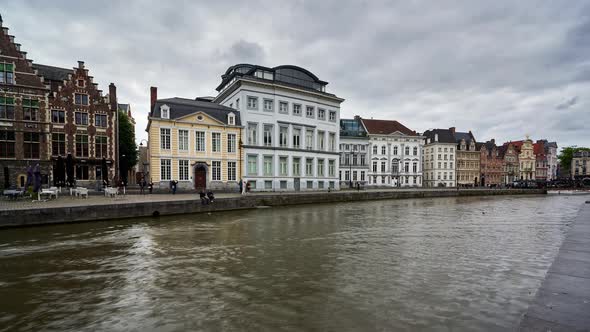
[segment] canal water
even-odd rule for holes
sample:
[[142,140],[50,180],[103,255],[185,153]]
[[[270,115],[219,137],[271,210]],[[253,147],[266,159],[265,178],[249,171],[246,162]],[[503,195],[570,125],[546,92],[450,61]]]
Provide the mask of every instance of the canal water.
[[585,196],[505,196],[500,197],[448,198],[379,201],[283,207],[219,213],[0,230],[0,331],[6,331],[325,331],[464,330],[481,331],[514,329],[531,302]]

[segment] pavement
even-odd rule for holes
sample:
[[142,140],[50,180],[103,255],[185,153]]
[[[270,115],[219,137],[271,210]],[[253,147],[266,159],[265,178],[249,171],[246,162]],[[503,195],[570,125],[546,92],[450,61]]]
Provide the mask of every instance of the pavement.
[[534,303],[530,306],[521,323],[518,331],[590,331],[590,200],[581,209],[566,237],[535,298]]

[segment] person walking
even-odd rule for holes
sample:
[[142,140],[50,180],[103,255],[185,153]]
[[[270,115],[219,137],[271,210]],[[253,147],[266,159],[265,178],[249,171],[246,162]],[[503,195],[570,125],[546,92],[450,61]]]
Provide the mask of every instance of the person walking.
[[241,189],[241,194],[244,195],[246,194],[246,192],[248,185],[246,181],[247,180],[243,180],[242,182]]
[[243,179],[240,179],[239,184],[239,191],[242,195],[243,193]]

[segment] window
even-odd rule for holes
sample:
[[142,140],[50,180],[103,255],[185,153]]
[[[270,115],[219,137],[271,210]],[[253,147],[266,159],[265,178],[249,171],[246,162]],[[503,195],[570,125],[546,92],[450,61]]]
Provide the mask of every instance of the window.
[[357,171],[353,171],[352,174],[352,179],[353,181],[357,181],[358,178],[357,175],[358,174]]
[[334,111],[330,111],[329,114],[329,121],[335,122],[336,120],[336,112]]
[[87,94],[80,94],[76,93],[75,96],[75,104],[78,105],[89,105],[89,98]]
[[300,176],[300,158],[295,158],[294,156],[293,161],[293,176]]
[[96,158],[105,158],[108,156],[107,153],[107,136],[95,136],[95,154]]
[[386,146],[382,146],[381,153],[381,154],[385,155],[386,153]]
[[335,146],[336,148],[336,142],[335,133],[329,133],[329,141],[328,143],[330,151],[336,151]]
[[274,126],[265,124],[264,127],[263,138],[263,142],[264,146],[272,146],[273,127]]
[[[160,108],[161,116],[161,118],[165,119],[169,119],[169,112],[170,108],[166,105],[162,105]],[[198,116],[198,119],[201,120],[202,120],[202,116]]]
[[282,113],[288,113],[288,103],[286,102],[281,101],[280,103],[279,101],[279,112]]
[[211,174],[212,176],[212,181],[221,181],[221,161],[212,161],[212,170]]
[[364,171],[360,171],[360,181],[365,181],[365,173]]
[[280,189],[287,189],[287,181],[280,181]]
[[409,171],[409,162],[405,162],[404,166],[404,170],[407,174]]
[[65,134],[63,133],[52,133],[52,155],[58,156],[60,155],[64,155],[66,154],[65,147],[66,149],[65,142]]
[[415,155],[415,157],[418,153],[418,149],[419,148],[415,147],[413,149],[413,155]]
[[405,155],[409,155],[410,153],[410,149],[407,145],[405,148]]
[[10,97],[0,97],[0,119],[14,119],[14,98]]
[[273,174],[273,157],[271,156],[264,156],[263,160],[264,168],[264,172],[263,172],[265,176],[272,176]]
[[78,81],[77,79],[77,86],[79,87],[83,87],[81,88],[85,87],[85,81],[83,79],[79,79]]
[[195,148],[197,152],[204,152],[206,148],[206,139],[205,132],[201,131],[196,131],[195,134]]
[[160,177],[162,181],[169,180],[171,180],[171,160],[169,159],[161,159],[161,172]]
[[160,140],[161,146],[160,144],[161,149],[168,150],[172,147],[170,145],[171,139],[170,128],[160,128]]
[[267,190],[271,190],[273,187],[272,182],[271,180],[268,180],[264,181],[264,188]]
[[334,177],[335,175],[335,160],[329,160],[328,165],[328,174],[330,177]]
[[78,125],[88,125],[88,113],[82,112],[75,112],[75,124]]
[[313,176],[313,159],[311,158],[306,158],[306,176]]
[[78,180],[88,180],[89,178],[89,169],[88,165],[76,165],[75,172],[75,178]]
[[179,160],[178,163],[178,169],[179,177],[179,181],[188,181],[189,179],[189,160]]
[[257,175],[257,156],[255,155],[250,155],[247,157],[248,173],[250,175]]
[[413,165],[413,172],[416,173],[417,171],[417,167],[418,167],[416,162],[414,162]]
[[212,141],[212,152],[221,152],[221,133],[211,133]]
[[398,146],[394,146],[393,149],[393,153],[394,155],[398,155]]
[[26,132],[23,134],[24,138],[23,144],[24,150],[24,159],[39,159],[40,149],[40,133]]
[[318,119],[321,120],[325,120],[325,110],[323,109],[318,109]]
[[258,99],[257,97],[253,97],[249,96],[248,98],[247,96],[247,107],[248,109],[257,110],[258,108]]
[[314,107],[310,106],[307,106],[306,109],[306,117],[313,118],[314,118]]
[[264,99],[264,111],[268,111],[272,112],[273,110],[273,100],[268,99]]
[[282,147],[287,147],[288,145],[288,127],[281,126],[279,129],[279,145]]
[[381,163],[381,171],[382,173],[386,172],[386,163],[387,162],[383,161]]
[[345,171],[345,181],[350,181],[350,171]]
[[0,158],[14,158],[15,156],[15,132],[13,131],[0,131]]
[[236,181],[237,179],[237,171],[236,162],[234,161],[228,161],[227,164],[227,173],[228,181]]
[[299,149],[300,147],[300,143],[301,129],[293,129],[293,148]]
[[88,136],[89,135],[76,135],[75,138],[75,142],[76,156],[81,157],[88,157],[89,153]]
[[231,125],[235,125],[235,115],[232,113],[231,112],[228,116],[228,124]]
[[227,152],[230,153],[235,153],[236,151],[236,134],[227,134]]
[[95,114],[95,126],[98,127],[106,127],[108,126],[107,121],[107,115],[103,114]]
[[372,165],[372,169],[375,174],[377,171],[377,162],[375,161],[373,161]]
[[39,101],[30,99],[23,98],[22,100],[23,114],[23,119],[26,121],[39,121]]
[[317,176],[320,177],[320,176],[323,177],[324,175],[324,160],[322,159],[318,159],[317,164]]
[[361,154],[359,157],[361,167],[362,165],[363,167],[366,163],[366,156],[365,154]]
[[287,176],[288,174],[288,166],[287,168],[288,158],[286,157],[281,157],[279,158],[280,170],[280,175],[283,176]]
[[248,126],[248,144],[251,145],[257,145],[257,130],[258,124],[254,123],[249,123]]
[[322,131],[318,131],[318,134],[317,139],[318,137],[317,148],[318,150],[322,150],[322,152],[325,148],[324,141],[325,137],[325,133]]
[[189,139],[189,134],[188,130],[178,130],[178,149],[182,151],[188,151],[189,149],[189,143],[188,145]]
[[314,134],[313,130],[309,129],[307,129],[306,132],[306,139],[305,137],[306,143],[306,149],[308,150],[312,150],[313,148],[313,134]]
[[392,173],[395,174],[399,173],[399,164],[397,160],[392,160]]
[[378,148],[375,144],[372,149],[373,150],[373,154],[376,155],[378,150]]
[[5,63],[0,63],[0,83],[3,84],[14,84],[14,66],[13,64]]
[[301,105],[297,104],[293,104],[293,115],[295,115],[300,116],[301,114]]
[[350,165],[350,154],[345,154],[344,156],[344,160],[343,165]]
[[65,111],[59,110],[52,110],[52,122],[55,123],[65,123]]

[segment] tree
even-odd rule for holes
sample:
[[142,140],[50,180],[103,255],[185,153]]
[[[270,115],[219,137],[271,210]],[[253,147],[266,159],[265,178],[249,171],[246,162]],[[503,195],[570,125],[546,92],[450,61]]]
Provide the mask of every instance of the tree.
[[571,164],[573,157],[574,153],[578,151],[590,151],[590,148],[579,147],[573,146],[569,146],[571,147],[567,147],[563,148],[558,156],[560,163],[562,169],[567,169],[567,170],[571,169]]
[[135,143],[135,130],[126,113],[122,111],[118,111],[119,140],[119,166],[121,174],[124,180],[127,180],[127,171],[136,165],[138,157],[137,147]]

